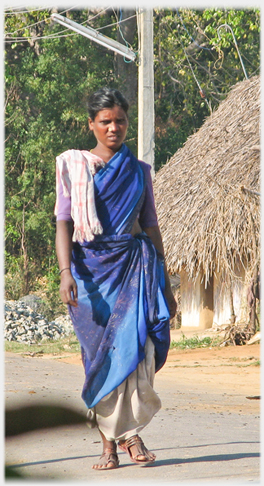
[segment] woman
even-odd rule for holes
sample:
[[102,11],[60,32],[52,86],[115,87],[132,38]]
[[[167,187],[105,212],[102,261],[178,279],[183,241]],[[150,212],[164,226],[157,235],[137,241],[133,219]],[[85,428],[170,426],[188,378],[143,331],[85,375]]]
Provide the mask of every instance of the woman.
[[156,456],[147,449],[138,434],[150,421],[161,406],[160,400],[153,389],[154,374],[162,367],[166,359],[169,346],[169,318],[175,316],[176,306],[164,262],[162,241],[157,221],[149,165],[136,159],[124,142],[128,126],[128,103],[117,89],[101,88],[88,99],[89,127],[98,142],[91,151],[68,150],[57,157],[56,172],[57,197],[55,211],[57,218],[56,247],[61,278],[60,293],[62,301],[67,304],[76,334],[80,342],[85,375],[85,381],[82,396],[88,408],[88,422],[91,427],[97,426],[103,440],[103,453],[94,469],[111,469],[118,466],[116,440],[120,449],[128,453],[132,462],[146,464],[154,462]]

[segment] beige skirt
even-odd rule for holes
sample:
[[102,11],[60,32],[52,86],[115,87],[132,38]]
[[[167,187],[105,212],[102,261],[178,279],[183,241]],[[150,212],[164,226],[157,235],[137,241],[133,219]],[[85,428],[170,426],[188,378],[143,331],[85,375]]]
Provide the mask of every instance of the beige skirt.
[[109,394],[102,399],[94,408],[88,410],[87,419],[87,423],[90,428],[97,426],[104,435],[107,440],[116,440],[120,439],[124,440],[140,432],[151,420],[161,407],[161,402],[153,387],[155,372],[155,359],[154,355],[155,351],[154,345],[150,337],[147,337],[145,348],[145,359],[140,363],[135,371],[129,375],[127,379],[119,386]]

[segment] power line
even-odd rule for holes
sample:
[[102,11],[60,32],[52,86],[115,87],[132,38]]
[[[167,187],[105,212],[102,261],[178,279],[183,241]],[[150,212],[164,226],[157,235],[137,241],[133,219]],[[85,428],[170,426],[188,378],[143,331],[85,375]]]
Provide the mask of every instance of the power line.
[[[105,8],[92,17],[91,18],[87,18],[89,19],[85,22],[91,22],[89,21],[93,20],[104,12],[105,12],[111,8],[113,7],[107,7]],[[83,23],[85,23],[84,21]]]
[[204,99],[207,105],[210,112],[211,114],[211,108],[209,103],[199,82],[195,74],[190,62],[185,48],[184,47],[180,37],[180,32],[179,35],[179,40],[180,42],[184,53],[187,61],[191,70],[192,74],[197,85],[198,86],[201,97]]
[[[122,30],[120,26],[120,24],[125,22],[129,20],[130,19],[137,17],[137,15],[135,14],[122,20],[122,10],[121,8],[119,9],[120,13],[120,18],[117,22],[118,29],[121,36],[125,44],[128,48],[132,48],[131,44],[127,42],[127,41],[124,36]],[[124,62],[128,63],[132,62],[132,60],[128,60],[125,58],[124,57]],[[117,16],[115,12],[114,12],[116,17],[117,19]]]
[[43,19],[43,20],[37,22],[33,24],[31,24],[16,30],[11,33],[7,33],[4,35],[12,35],[22,30],[28,29],[35,26],[40,24],[44,22],[45,22],[47,21]]
[[[30,24],[14,31],[11,33],[7,33],[4,35],[12,35],[16,33],[17,32],[22,31],[20,30],[30,29],[30,28],[47,21],[48,20],[52,18],[50,17],[46,19],[44,19],[33,24]],[[63,11],[62,13],[64,13],[71,10],[77,7],[72,7],[68,9]],[[30,12],[38,11],[38,9],[31,9]],[[26,10],[21,13],[27,13],[30,11],[28,10]],[[46,10],[50,10],[52,9],[48,9]],[[40,10],[42,10],[41,8]]]
[[200,48],[204,50],[212,51],[213,49],[214,48],[210,48],[204,47],[198,43],[197,42],[191,35],[188,31],[185,25],[183,20],[178,11],[178,9],[176,9],[176,12],[181,21],[184,28],[188,35],[196,45]]
[[98,30],[102,30],[108,27],[111,27],[116,25],[119,26],[119,24],[123,23],[137,16],[135,15],[137,14],[133,15],[123,20],[120,20],[116,22],[109,24],[105,26],[103,26],[97,29]]
[[[51,34],[44,36],[36,36],[34,40],[51,39],[74,36],[79,35],[78,33],[71,33],[63,34],[68,31],[68,29],[64,29],[55,34]],[[28,37],[5,37],[5,44],[11,44],[15,42],[18,43],[23,43],[28,41]],[[46,19],[31,25],[26,26],[11,33],[7,33],[6,36],[10,36],[19,31],[28,28],[28,29],[43,22],[47,22],[48,20],[52,20],[52,16]],[[85,24],[100,15],[107,10],[113,7],[107,7],[102,10],[92,17],[87,21],[83,21],[81,25]],[[94,30],[98,31],[104,29],[102,28],[110,27],[119,23],[120,22],[109,24],[100,28]],[[128,18],[121,21],[124,22],[135,16],[132,16]],[[124,62],[133,62],[128,60],[124,58]],[[128,45],[128,43],[125,44]],[[69,10],[69,9],[64,12]]]
[[[122,10],[120,7],[120,19],[117,23],[119,31],[120,34],[127,47],[131,46],[126,40],[124,36],[121,27],[120,29],[120,24],[122,21]],[[126,18],[125,20],[127,20]]]
[[[53,34],[46,36],[39,37],[35,37],[34,40],[51,39],[61,38],[66,37],[79,35],[76,33],[69,33],[71,34],[67,34],[57,35]],[[5,43],[21,43],[26,42],[28,41],[28,37],[14,37],[12,38],[7,39],[9,40],[5,40]],[[67,31],[66,30],[66,28],[64,31],[60,31],[63,32]]]
[[12,9],[13,11],[8,12],[8,9],[5,9],[5,15],[9,15],[9,16],[21,14],[26,13],[41,11],[45,10],[49,10],[49,7],[33,8],[32,9],[30,8],[25,7],[25,10],[15,11]]
[[[10,36],[20,31],[27,29],[29,29],[39,24],[47,21],[52,19],[52,17],[51,16],[46,19],[40,21],[33,24],[30,24],[20,28],[15,31],[11,32],[5,34],[5,36]],[[67,32],[67,29],[65,29],[55,34],[57,35],[51,34],[46,36],[40,37],[38,37],[38,39],[42,39],[58,37],[65,37],[75,35],[77,34],[58,35],[64,32]],[[105,12],[112,7],[106,7],[100,11],[95,15],[80,24],[81,25],[85,24],[90,21],[93,20],[100,15]],[[105,28],[120,24],[120,22],[125,22],[130,19],[136,16],[134,15],[126,19],[113,23],[101,27],[97,29],[95,29],[99,31],[105,29]],[[10,37],[5,42],[9,43],[13,42],[13,39],[18,42],[23,42],[27,39],[24,38]],[[71,10],[76,8],[77,7],[72,7],[68,9],[60,13],[65,13]],[[38,9],[34,9],[30,11],[38,11]],[[24,13],[29,11],[25,11],[27,10],[18,13]]]
[[224,27],[227,29],[225,30],[229,29],[231,31],[233,38],[236,49],[239,57],[240,61],[244,74],[245,78],[248,79],[248,78],[244,65],[239,49],[236,40],[235,35],[231,26],[225,23],[225,24],[220,25],[217,30],[218,35],[219,37],[219,39],[221,39],[221,35],[219,34],[219,30]]
[[84,36],[108,48],[133,60],[136,58],[136,54],[132,50],[120,43],[111,38],[104,35],[100,33],[94,29],[90,27],[86,27],[71,20],[59,14],[53,13],[52,18],[59,23],[68,27],[69,29],[79,33]]

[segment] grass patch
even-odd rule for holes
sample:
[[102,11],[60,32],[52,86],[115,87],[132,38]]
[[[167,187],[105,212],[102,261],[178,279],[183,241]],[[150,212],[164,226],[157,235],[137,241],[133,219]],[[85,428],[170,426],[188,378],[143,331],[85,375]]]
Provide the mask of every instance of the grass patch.
[[256,366],[260,366],[260,360],[256,360],[258,361],[253,362],[240,365],[237,366],[243,367]]
[[217,338],[205,337],[201,338],[198,336],[194,336],[190,338],[188,338],[184,335],[182,335],[181,339],[178,341],[171,341],[170,348],[171,349],[190,349],[201,348],[214,347],[219,345],[221,341],[217,336]]
[[21,354],[27,353],[44,354],[51,354],[55,355],[65,353],[80,353],[80,345],[78,340],[75,334],[72,334],[66,337],[56,340],[49,340],[44,342],[40,342],[36,344],[19,343],[15,341],[5,341],[5,351]]

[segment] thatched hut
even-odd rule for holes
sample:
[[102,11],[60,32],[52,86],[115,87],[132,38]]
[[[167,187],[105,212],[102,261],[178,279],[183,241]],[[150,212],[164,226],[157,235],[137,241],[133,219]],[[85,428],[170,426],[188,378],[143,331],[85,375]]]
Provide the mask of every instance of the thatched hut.
[[260,76],[255,76],[235,85],[213,114],[208,117],[201,128],[188,138],[186,142],[156,174],[154,180],[154,192],[160,228],[162,233],[168,269],[171,274],[180,274],[182,328],[206,329],[212,326],[244,321],[248,319],[247,291],[252,277],[256,278],[260,261]]

